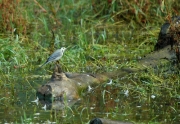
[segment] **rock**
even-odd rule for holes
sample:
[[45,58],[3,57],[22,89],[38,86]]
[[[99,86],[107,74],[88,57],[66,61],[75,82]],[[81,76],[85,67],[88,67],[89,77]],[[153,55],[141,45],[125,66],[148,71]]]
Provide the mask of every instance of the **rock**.
[[134,124],[130,122],[116,121],[111,120],[107,119],[99,118],[95,118],[91,120],[89,124]]

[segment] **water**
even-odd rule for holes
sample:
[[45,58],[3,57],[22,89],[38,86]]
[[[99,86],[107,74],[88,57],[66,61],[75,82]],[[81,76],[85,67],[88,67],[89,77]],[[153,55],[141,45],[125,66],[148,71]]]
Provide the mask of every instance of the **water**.
[[86,123],[92,119],[96,117],[101,118],[105,118],[113,120],[126,121],[130,122],[143,123],[180,123],[180,98],[174,95],[176,91],[168,85],[170,84],[160,86],[161,84],[154,83],[149,80],[145,78],[141,78],[141,80],[138,80],[131,75],[122,78],[118,78],[113,80],[111,84],[107,84],[108,81],[101,84],[93,88],[91,92],[86,92],[89,90],[85,89],[80,93],[81,100],[71,107],[67,107],[63,110],[65,111],[45,110],[41,108],[45,105],[33,103],[32,101],[36,99],[36,89],[48,80],[48,78],[27,78],[27,82],[24,77],[20,79],[13,77],[8,81],[12,83],[6,82],[1,89],[0,110],[0,123],[9,123],[13,122],[22,123],[22,122],[27,123],[33,122],[34,123],[46,123],[50,122],[65,123]]

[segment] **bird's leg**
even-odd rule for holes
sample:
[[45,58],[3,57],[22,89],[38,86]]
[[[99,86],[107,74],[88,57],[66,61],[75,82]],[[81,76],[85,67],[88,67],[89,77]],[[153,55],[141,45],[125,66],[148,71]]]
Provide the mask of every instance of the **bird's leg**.
[[59,64],[59,61],[57,61],[55,62]]
[[56,65],[60,66],[58,65],[60,65],[58,60],[57,62],[56,60]]
[[61,66],[59,62],[57,60],[56,65],[57,69],[58,67],[58,73],[62,73],[63,72]]
[[59,61],[56,61],[56,66],[60,66]]

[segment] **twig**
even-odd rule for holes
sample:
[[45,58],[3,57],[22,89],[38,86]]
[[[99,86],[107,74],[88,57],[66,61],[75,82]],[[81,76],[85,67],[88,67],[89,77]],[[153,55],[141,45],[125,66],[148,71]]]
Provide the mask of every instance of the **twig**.
[[43,12],[47,13],[47,11],[35,0],[33,1],[41,8]]

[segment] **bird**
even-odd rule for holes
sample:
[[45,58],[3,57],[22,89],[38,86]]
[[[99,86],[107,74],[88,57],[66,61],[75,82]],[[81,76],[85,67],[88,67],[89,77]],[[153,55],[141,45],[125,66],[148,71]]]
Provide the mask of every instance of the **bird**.
[[57,50],[52,54],[51,54],[47,60],[40,68],[49,63],[53,61],[54,61],[58,60],[62,58],[63,54],[66,49],[67,48],[63,47],[62,48]]

